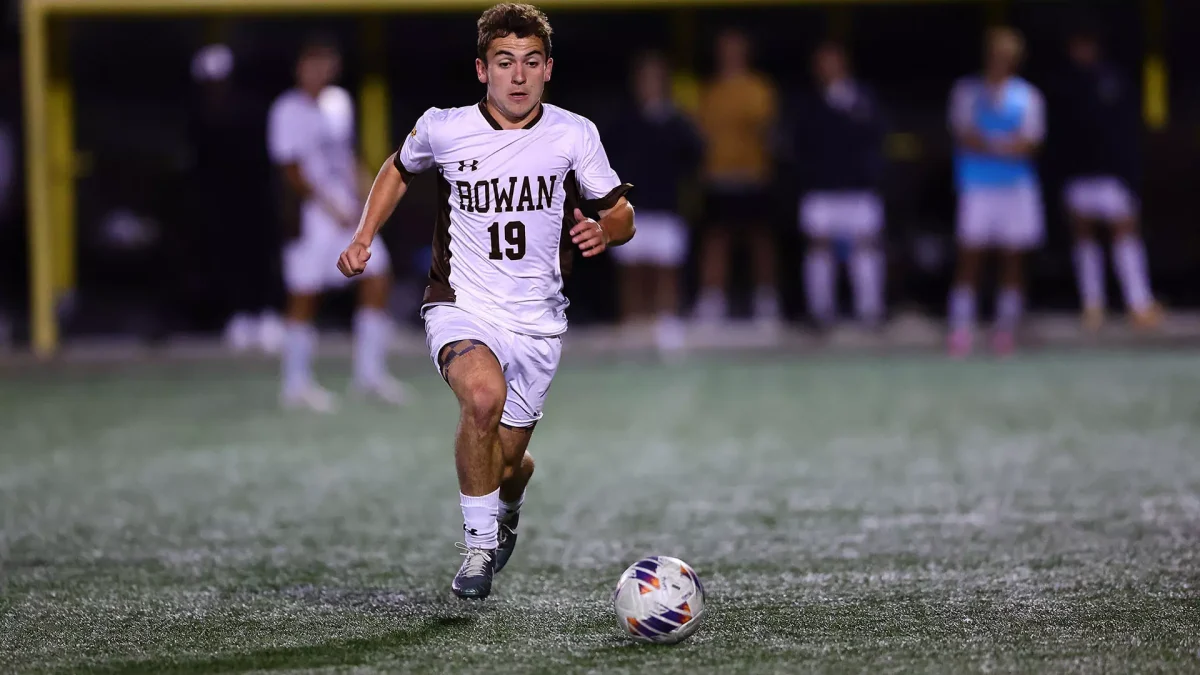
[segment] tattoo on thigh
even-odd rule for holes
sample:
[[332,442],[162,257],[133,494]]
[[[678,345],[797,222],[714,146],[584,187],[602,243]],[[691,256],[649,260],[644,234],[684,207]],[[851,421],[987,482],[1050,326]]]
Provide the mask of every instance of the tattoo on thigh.
[[445,345],[439,353],[438,360],[439,368],[444,379],[445,378],[447,369],[450,363],[457,358],[466,354],[472,351],[478,347],[486,347],[485,343],[481,341],[473,339],[467,339]]

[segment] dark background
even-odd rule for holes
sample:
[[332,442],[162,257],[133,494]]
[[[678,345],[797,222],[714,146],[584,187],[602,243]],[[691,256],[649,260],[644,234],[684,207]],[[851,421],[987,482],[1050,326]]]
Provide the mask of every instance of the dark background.
[[[317,28],[339,35],[345,52],[344,86],[354,93],[366,64],[360,18],[323,16],[300,19],[76,19],[58,26],[68,38],[76,103],[76,140],[86,166],[78,184],[79,288],[63,324],[67,335],[220,331],[231,309],[230,293],[253,292],[278,302],[278,283],[259,289],[230,288],[228,262],[248,257],[232,247],[259,246],[252,258],[271,270],[279,266],[269,235],[274,229],[262,131],[270,99],[289,86],[295,50],[303,36]],[[679,10],[628,12],[550,10],[556,66],[548,100],[593,118],[601,128],[626,101],[629,59],[641,47],[659,47],[703,76],[710,68],[712,36],[723,27],[740,26],[754,34],[759,66],[777,80],[784,97],[809,86],[808,54],[817,39],[834,31],[848,40],[859,77],[875,88],[887,110],[892,131],[917,135],[920,153],[890,164],[886,186],[889,307],[941,314],[951,266],[954,204],[945,111],[952,81],[980,67],[981,37],[994,9],[984,2],[689,10],[695,34],[680,45]],[[1160,132],[1144,132],[1141,193],[1151,272],[1158,295],[1171,307],[1200,307],[1200,242],[1194,193],[1200,182],[1200,39],[1200,2],[1168,0],[1166,46],[1170,76],[1170,125]],[[398,143],[424,109],[469,104],[483,95],[473,73],[475,13],[386,16],[386,76],[391,88],[393,137]],[[234,183],[252,188],[230,193],[195,181],[197,145],[188,128],[198,90],[189,73],[192,55],[215,36],[233,47],[237,60],[233,71],[247,125],[246,159]],[[1084,14],[1105,28],[1111,58],[1139,84],[1147,37],[1140,1],[1006,2],[1005,18],[1027,35],[1029,51],[1024,75],[1043,88],[1064,60],[1064,37],[1069,23]],[[1031,262],[1030,309],[1074,311],[1077,302],[1051,139],[1042,160],[1049,241]],[[384,234],[399,273],[414,288],[425,273],[419,254],[431,237],[434,190],[428,178],[411,191]],[[17,321],[17,336],[23,336],[28,292],[23,186],[19,169],[17,191],[0,223],[0,303]],[[802,319],[795,210],[797,188],[783,165],[775,194],[785,305],[791,318]],[[579,264],[568,288],[575,323],[612,320],[615,310],[611,261],[604,257]],[[19,41],[15,0],[5,0],[0,40],[0,122],[20,128]],[[105,216],[122,207],[148,221],[155,238],[142,245],[114,247],[102,228]],[[347,298],[339,297],[326,309],[326,322],[345,322]],[[398,319],[415,320],[412,300],[401,300]],[[734,281],[745,287],[745,261]]]

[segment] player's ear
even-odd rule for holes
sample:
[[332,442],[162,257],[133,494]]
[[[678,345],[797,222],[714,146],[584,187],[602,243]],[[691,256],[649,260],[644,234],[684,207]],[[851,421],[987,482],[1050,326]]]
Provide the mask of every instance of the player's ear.
[[487,75],[487,67],[485,62],[481,59],[477,58],[475,64],[478,81],[486,85],[488,80]]
[[554,63],[553,58],[549,58],[546,62],[544,72],[544,81],[546,82],[550,81],[551,77],[552,68]]

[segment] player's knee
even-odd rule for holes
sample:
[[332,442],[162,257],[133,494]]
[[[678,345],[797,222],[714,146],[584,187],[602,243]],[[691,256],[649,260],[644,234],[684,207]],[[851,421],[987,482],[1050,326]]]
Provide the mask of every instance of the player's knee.
[[504,408],[506,397],[506,389],[502,381],[498,384],[489,380],[481,380],[468,384],[462,396],[463,419],[477,428],[492,428],[498,426]]
[[534,474],[535,463],[530,453],[527,450],[523,455],[520,465],[521,473],[528,478]]
[[1113,223],[1113,236],[1115,240],[1119,240],[1123,238],[1138,236],[1138,230],[1136,221],[1132,219],[1121,219]]

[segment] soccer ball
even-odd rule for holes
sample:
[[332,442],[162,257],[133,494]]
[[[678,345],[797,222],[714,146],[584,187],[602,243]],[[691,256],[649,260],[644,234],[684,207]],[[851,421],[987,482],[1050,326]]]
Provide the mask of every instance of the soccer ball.
[[621,629],[637,641],[661,644],[673,644],[683,641],[699,628],[705,612],[705,591],[699,578],[689,565],[676,558],[665,556],[649,556],[638,561],[625,570],[619,578],[613,598],[613,602]]

